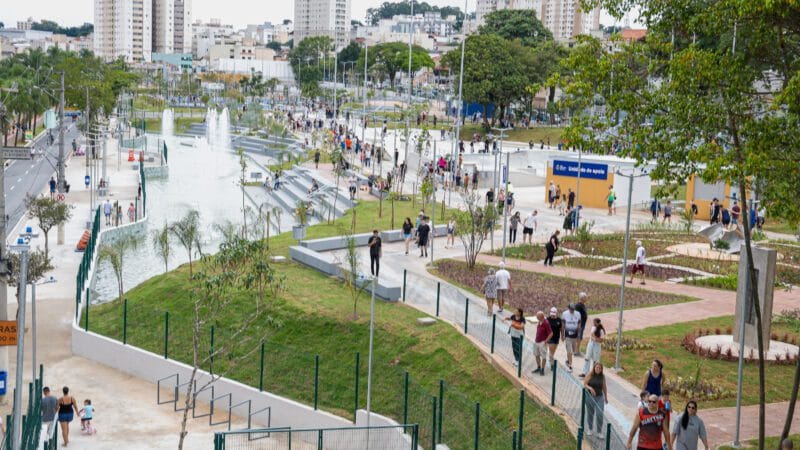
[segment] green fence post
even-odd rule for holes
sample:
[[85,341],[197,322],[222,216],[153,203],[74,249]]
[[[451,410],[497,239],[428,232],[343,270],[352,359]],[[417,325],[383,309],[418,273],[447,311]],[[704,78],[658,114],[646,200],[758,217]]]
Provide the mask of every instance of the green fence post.
[[[517,372],[518,378],[521,378],[523,362],[524,339],[525,338],[521,338],[521,340],[519,346],[519,359],[517,368]],[[513,340],[512,342],[512,347],[513,345]]]
[[480,403],[476,402],[475,415],[475,419],[474,442],[474,449],[479,450],[479,435],[480,413]]
[[403,424],[408,424],[407,416],[408,418],[408,404],[409,382],[409,373],[410,372],[406,371],[404,381],[404,393],[403,416]]
[[491,340],[490,353],[493,354],[494,352],[495,343],[496,321],[496,313],[493,313],[492,318]]
[[584,431],[583,426],[578,427],[577,436],[577,450],[581,450],[582,448],[582,444]]
[[585,421],[586,398],[586,389],[582,388],[581,391],[581,410],[579,428],[583,428]]
[[406,285],[407,275],[407,271],[405,268],[403,271],[403,280],[402,299],[404,303],[406,300]]
[[606,431],[605,448],[606,450],[610,450],[611,448],[610,444],[611,438],[611,424],[610,422],[606,424]]
[[557,370],[557,360],[554,359],[552,363],[552,383],[551,402],[551,406],[555,406],[556,392]]
[[317,449],[318,450],[323,450],[323,431],[321,428],[318,432]]
[[512,450],[517,450],[517,432],[516,430],[512,432]]
[[89,311],[90,297],[89,288],[86,288],[86,302],[85,323],[85,331],[87,331],[88,333],[89,327]]
[[315,364],[314,387],[314,410],[318,410],[318,395],[319,373],[319,355],[315,355]]
[[524,402],[525,398],[525,391],[520,389],[520,402],[519,406],[518,429],[518,434],[517,436],[518,440],[517,444],[517,448],[521,450],[523,448],[522,444],[523,436]]
[[127,314],[128,300],[126,297],[123,302],[123,345],[127,345]]
[[438,438],[438,443],[441,444],[442,442],[442,433],[443,411],[444,384],[444,379],[440,379],[439,388],[439,397],[438,402],[439,400],[438,411],[438,428],[437,432]]
[[464,333],[468,335],[468,325],[469,305],[469,298],[465,298],[465,312],[464,329]]
[[168,352],[169,330],[169,311],[165,311],[165,324],[164,345],[164,359],[168,359]]
[[431,445],[431,449],[436,449],[436,439],[437,423],[436,425],[437,417],[437,400],[436,396],[432,396],[432,414]]
[[360,358],[360,352],[356,352],[355,372],[354,395],[354,417],[356,417],[358,408],[359,392],[359,380]]
[[214,344],[215,326],[211,324],[210,335],[210,351],[209,355],[210,359],[209,373],[213,374],[213,370],[214,350]]
[[264,371],[265,346],[265,343],[262,339],[261,343],[260,356],[260,368],[259,387],[259,391],[263,393]]
[[440,307],[440,290],[441,286],[440,282],[437,282],[437,286],[436,305],[436,317],[439,317]]

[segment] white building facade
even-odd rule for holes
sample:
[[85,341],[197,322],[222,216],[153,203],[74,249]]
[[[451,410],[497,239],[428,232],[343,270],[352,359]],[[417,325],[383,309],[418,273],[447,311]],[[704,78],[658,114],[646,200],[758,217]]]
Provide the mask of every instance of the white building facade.
[[349,34],[351,15],[351,0],[295,0],[294,31],[294,41],[296,45],[307,37],[322,36],[328,36],[335,41],[337,51],[349,44]]
[[182,53],[191,51],[191,34],[189,26],[191,18],[191,0],[94,0],[94,53],[105,60],[111,60],[121,57],[130,62],[150,61],[151,53]]
[[579,0],[478,0],[476,7],[476,19],[479,25],[483,25],[485,21],[485,16],[495,11],[506,9],[533,10],[544,26],[550,30],[557,41],[565,42],[580,34],[589,34],[599,29],[601,12],[599,8],[589,11],[581,11]]

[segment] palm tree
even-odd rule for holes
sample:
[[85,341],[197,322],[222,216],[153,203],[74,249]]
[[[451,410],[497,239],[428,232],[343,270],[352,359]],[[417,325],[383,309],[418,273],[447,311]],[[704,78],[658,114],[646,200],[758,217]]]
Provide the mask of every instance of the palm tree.
[[160,229],[152,231],[152,241],[153,248],[158,256],[165,263],[165,273],[168,272],[168,263],[172,253],[172,249],[170,237],[170,230],[165,220],[163,227]]
[[195,210],[189,210],[184,217],[172,223],[169,228],[170,232],[181,244],[187,252],[189,260],[190,277],[193,275],[193,268],[192,264],[194,251],[201,252],[199,222],[199,212]]
[[134,236],[128,236],[117,239],[110,244],[105,244],[100,247],[98,255],[99,261],[105,261],[110,264],[117,280],[118,285],[119,299],[121,299],[124,293],[123,281],[124,265],[127,253],[132,250],[138,247],[139,242]]

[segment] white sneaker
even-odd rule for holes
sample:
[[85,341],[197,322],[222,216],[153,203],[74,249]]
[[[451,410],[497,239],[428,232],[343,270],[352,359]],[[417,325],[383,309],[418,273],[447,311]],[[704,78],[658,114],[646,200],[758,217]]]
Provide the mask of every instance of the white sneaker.
[[592,436],[593,434],[591,430],[587,430],[586,435],[588,436]]
[[513,361],[513,366],[516,367],[518,366],[518,362],[516,361],[517,360]]

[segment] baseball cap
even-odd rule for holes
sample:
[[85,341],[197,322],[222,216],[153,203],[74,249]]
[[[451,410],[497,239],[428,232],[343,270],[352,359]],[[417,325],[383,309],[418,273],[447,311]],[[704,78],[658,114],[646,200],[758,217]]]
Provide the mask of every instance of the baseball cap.
[[550,315],[557,315],[558,313],[558,311],[556,307],[551,307],[550,311]]

